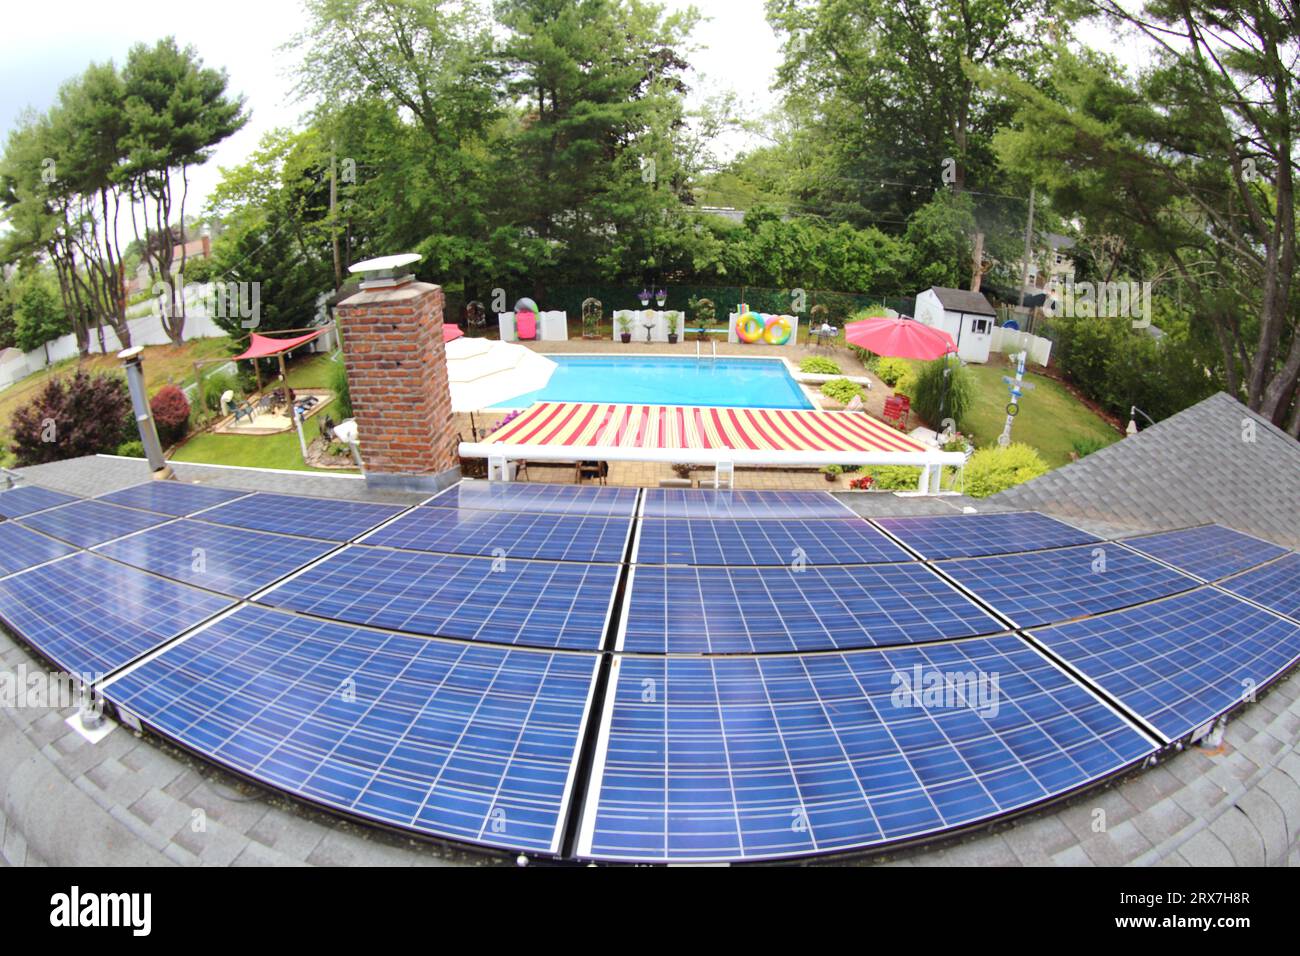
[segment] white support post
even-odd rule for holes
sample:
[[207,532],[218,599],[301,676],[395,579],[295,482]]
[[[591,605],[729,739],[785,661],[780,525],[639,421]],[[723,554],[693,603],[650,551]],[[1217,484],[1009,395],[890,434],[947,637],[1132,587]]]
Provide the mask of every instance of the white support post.
[[926,494],[929,489],[931,465],[924,465],[922,468],[917,488],[917,492],[921,494]]
[[488,479],[494,481],[512,481],[515,473],[515,467],[512,462],[505,458],[489,458],[488,463]]
[[722,487],[725,476],[725,487],[729,490],[734,489],[734,463],[729,461],[719,461],[715,467],[714,488],[718,489]]

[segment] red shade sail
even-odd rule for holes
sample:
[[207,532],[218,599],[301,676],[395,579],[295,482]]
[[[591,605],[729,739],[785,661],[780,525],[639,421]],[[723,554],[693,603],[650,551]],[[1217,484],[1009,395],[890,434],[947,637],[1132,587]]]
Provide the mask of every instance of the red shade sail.
[[922,360],[933,360],[958,350],[950,334],[907,317],[892,318],[876,317],[849,323],[845,326],[846,341],[850,344],[863,348],[877,355]]
[[317,338],[329,330],[327,326],[309,333],[291,338],[274,338],[256,333],[251,334],[249,347],[241,354],[233,358],[236,360],[245,360],[265,358],[288,352]]
[[457,324],[449,324],[445,323],[442,328],[442,331],[444,343],[452,341],[463,336],[464,334]]

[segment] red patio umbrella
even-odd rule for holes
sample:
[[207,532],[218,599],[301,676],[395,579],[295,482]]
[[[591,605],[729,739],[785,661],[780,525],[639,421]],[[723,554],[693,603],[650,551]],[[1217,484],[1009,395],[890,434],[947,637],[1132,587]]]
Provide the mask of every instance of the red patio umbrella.
[[878,355],[920,360],[934,360],[957,351],[956,344],[948,333],[917,321],[911,317],[901,316],[897,318],[876,317],[848,323],[845,328],[846,342]]
[[464,334],[457,324],[444,323],[443,328],[443,339],[444,343],[452,341],[463,336]]

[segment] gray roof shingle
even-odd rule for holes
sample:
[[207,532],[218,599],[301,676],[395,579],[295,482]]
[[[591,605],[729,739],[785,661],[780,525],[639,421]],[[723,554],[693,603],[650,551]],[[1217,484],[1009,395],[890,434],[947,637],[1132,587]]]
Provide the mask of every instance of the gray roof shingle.
[[996,311],[985,296],[979,292],[932,286],[931,290],[938,298],[944,309],[972,315],[983,315],[996,316]]

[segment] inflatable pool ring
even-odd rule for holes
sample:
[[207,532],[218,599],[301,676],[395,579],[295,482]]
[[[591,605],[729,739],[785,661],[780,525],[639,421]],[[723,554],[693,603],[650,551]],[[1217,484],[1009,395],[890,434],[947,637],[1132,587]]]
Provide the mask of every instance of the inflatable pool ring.
[[755,313],[747,312],[737,318],[736,329],[737,335],[741,341],[750,344],[757,343],[764,333],[764,323]]
[[778,346],[786,344],[790,338],[792,330],[790,321],[786,316],[778,315],[769,319],[766,324],[763,335],[764,339],[768,344]]

